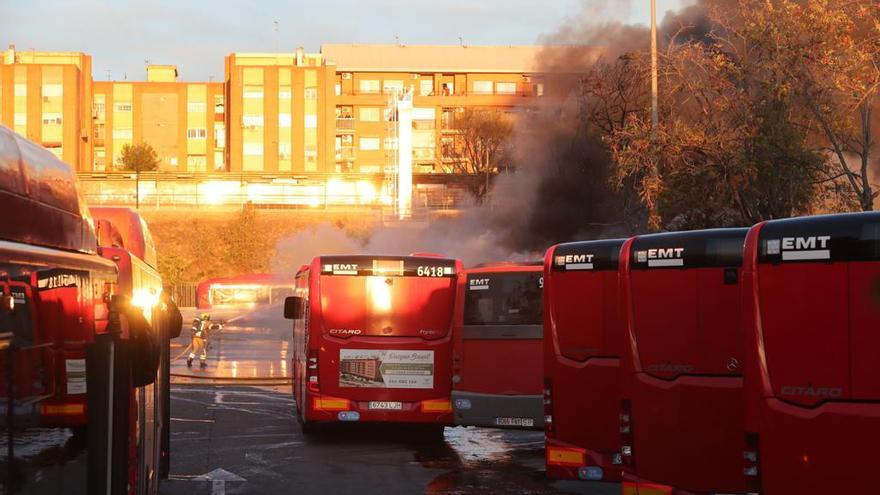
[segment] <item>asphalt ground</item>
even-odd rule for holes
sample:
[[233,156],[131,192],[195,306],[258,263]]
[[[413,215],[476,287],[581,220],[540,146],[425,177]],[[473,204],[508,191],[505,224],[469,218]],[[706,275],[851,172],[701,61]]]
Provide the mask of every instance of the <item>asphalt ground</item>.
[[[266,307],[237,311],[211,311],[212,320],[225,322],[223,329],[211,335],[207,368],[199,368],[197,358],[192,368],[186,366],[190,336],[187,326],[179,338],[172,342],[172,364],[171,477],[161,486],[162,495],[231,494],[248,493],[333,494],[337,493],[426,494],[554,494],[559,493],[620,494],[619,484],[574,482],[551,482],[544,477],[543,432],[471,428],[446,428],[442,439],[426,437],[420,430],[394,425],[342,424],[305,437],[293,416],[295,405],[286,379],[291,325],[280,317],[281,307]],[[185,311],[185,324],[196,314]]]

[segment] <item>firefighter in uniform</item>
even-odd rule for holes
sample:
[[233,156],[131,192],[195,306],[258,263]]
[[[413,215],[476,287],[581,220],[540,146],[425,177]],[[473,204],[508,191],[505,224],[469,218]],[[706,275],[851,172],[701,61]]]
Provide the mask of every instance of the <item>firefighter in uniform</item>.
[[207,358],[207,347],[208,329],[210,317],[207,313],[203,313],[200,318],[193,322],[192,331],[192,350],[187,360],[187,366],[191,367],[194,359],[197,354],[199,355],[200,365],[203,368],[207,366],[206,360]]

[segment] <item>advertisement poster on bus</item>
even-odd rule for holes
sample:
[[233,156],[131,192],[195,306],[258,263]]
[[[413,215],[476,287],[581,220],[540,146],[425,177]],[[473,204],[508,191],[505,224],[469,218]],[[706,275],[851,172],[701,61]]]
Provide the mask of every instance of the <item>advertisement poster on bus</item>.
[[433,388],[434,375],[434,351],[396,350],[354,349],[340,349],[339,387],[401,388],[422,389],[428,389]]

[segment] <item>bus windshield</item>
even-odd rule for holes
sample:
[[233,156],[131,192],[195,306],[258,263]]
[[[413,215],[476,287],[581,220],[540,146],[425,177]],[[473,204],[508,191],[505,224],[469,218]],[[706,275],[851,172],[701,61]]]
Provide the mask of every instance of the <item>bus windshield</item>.
[[541,272],[521,272],[500,274],[476,273],[468,275],[464,307],[464,325],[542,325],[542,292],[543,278]]

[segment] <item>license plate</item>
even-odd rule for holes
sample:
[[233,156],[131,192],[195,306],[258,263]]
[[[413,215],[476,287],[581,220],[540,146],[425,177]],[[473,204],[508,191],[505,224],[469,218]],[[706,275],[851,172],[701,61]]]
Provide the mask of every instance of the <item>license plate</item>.
[[371,410],[402,410],[402,402],[382,401],[370,401],[367,407]]
[[498,417],[494,419],[497,426],[509,426],[530,427],[534,427],[534,418],[504,417]]

